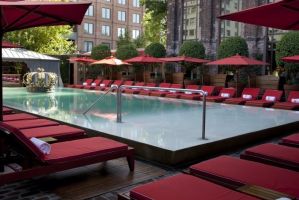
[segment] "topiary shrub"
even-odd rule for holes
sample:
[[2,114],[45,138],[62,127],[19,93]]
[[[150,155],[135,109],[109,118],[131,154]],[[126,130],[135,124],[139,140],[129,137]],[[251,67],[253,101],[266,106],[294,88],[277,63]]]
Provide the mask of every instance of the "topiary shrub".
[[281,39],[277,44],[276,49],[276,61],[277,65],[285,68],[287,72],[288,77],[287,78],[289,83],[294,83],[295,79],[295,75],[299,72],[299,64],[291,63],[287,63],[282,61],[281,58],[288,56],[298,55],[299,53],[299,32],[287,32]]
[[135,45],[129,44],[127,45],[123,45],[117,48],[116,53],[116,57],[119,59],[124,60],[138,56],[138,51],[136,49]]
[[165,48],[162,44],[158,43],[152,43],[146,47],[144,53],[157,58],[165,57],[166,53],[166,49]]
[[180,48],[179,53],[180,56],[185,56],[197,58],[205,58],[205,49],[202,43],[197,41],[185,41]]
[[110,50],[108,46],[103,44],[101,44],[99,45],[94,47],[91,52],[91,58],[98,60],[100,60],[110,56],[111,54]]
[[217,58],[219,59],[228,57],[233,56],[237,54],[244,56],[248,56],[248,47],[245,39],[238,36],[234,37],[230,37],[222,41],[218,49],[217,54]]

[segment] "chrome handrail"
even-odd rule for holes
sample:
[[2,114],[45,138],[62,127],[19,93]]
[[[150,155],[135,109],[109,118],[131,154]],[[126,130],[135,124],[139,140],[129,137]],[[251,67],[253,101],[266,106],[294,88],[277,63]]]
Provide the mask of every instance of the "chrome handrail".
[[206,96],[207,96],[206,92],[202,90],[186,89],[171,88],[155,87],[138,86],[134,86],[122,85],[117,88],[117,122],[120,123],[122,122],[122,115],[121,111],[122,105],[122,90],[124,90],[126,88],[136,88],[154,90],[176,91],[183,92],[189,92],[198,93],[202,95],[203,97],[203,103],[202,122],[202,137],[201,137],[203,140],[207,138],[205,136],[206,118]]
[[108,89],[110,90],[108,90],[93,102],[83,113],[83,115],[87,115],[85,114],[90,111],[93,106],[99,101],[103,99],[105,95],[106,95],[110,92],[115,89],[118,90],[118,86],[117,85],[113,85]]

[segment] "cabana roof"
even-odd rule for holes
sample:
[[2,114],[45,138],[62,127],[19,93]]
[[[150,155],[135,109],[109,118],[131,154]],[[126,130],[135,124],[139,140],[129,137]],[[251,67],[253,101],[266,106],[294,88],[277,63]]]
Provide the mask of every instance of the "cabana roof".
[[4,48],[2,49],[3,59],[5,61],[12,61],[23,60],[21,61],[28,60],[40,60],[55,61],[59,61],[59,59],[49,56],[32,51],[21,48]]

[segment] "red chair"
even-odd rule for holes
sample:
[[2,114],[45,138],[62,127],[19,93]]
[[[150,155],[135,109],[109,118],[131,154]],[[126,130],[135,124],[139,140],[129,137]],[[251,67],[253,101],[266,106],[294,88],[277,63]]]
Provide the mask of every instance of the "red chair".
[[270,107],[276,102],[280,101],[282,96],[283,92],[278,90],[273,90],[267,89],[264,94],[261,100],[256,100],[248,101],[244,104],[250,106],[266,107]]
[[25,120],[38,119],[38,117],[37,116],[25,113],[17,113],[15,114],[7,114],[3,115],[3,120],[4,122],[11,121]]
[[297,147],[299,148],[299,133],[294,133],[296,134],[293,134],[289,136],[282,138],[282,141],[281,139],[280,144],[286,145],[290,146]]
[[[150,95],[151,92],[153,92],[149,89],[143,89],[138,93],[141,95]],[[149,87],[156,87],[156,84],[154,83],[148,83],[144,86]]]
[[[193,100],[200,100],[202,96],[202,94],[190,92],[185,92],[185,93],[180,95],[181,100],[182,99]],[[206,92],[207,96],[210,96],[214,94],[215,86],[202,86],[201,89],[202,90]],[[199,86],[195,85],[190,85],[189,87],[188,85],[186,89],[196,89],[194,88],[198,89]]]
[[243,105],[245,104],[245,102],[253,100],[256,100],[258,97],[260,90],[259,88],[244,88],[243,93],[242,91],[241,97],[231,98],[225,99],[224,103],[230,104],[234,104]]
[[[122,85],[124,81],[122,80],[116,80],[109,86],[111,87],[108,86],[104,88],[104,91],[108,91],[112,86],[118,86],[118,87]],[[113,93],[115,89],[112,89],[112,91]]]
[[[126,93],[131,94],[137,94],[142,90],[139,88],[127,88],[122,92]],[[136,85],[134,86],[143,86],[146,84],[143,82],[138,82],[134,84]]]
[[[164,97],[168,94],[171,94],[178,93],[174,90],[168,89],[170,90],[160,91],[154,91],[149,95],[152,96]],[[169,88],[181,89],[183,87],[182,84],[171,84],[170,83]],[[166,84],[162,86],[165,88],[167,88],[167,84]],[[159,84],[162,85],[162,84],[163,83]]]
[[[185,174],[176,175],[161,179],[153,182],[138,186],[130,191],[130,199],[139,200],[197,200],[201,199],[206,200],[216,200],[214,199],[229,200],[239,199],[246,200],[254,200],[258,198],[238,192],[216,184],[193,176]],[[122,199],[126,199],[125,197],[119,196],[118,200]]]
[[103,80],[101,84],[100,85],[95,87],[95,90],[101,90],[101,91],[105,89],[106,87],[110,87],[110,86],[113,81],[111,80],[105,80],[107,79]]
[[59,123],[51,120],[43,119],[33,119],[29,120],[25,120],[9,121],[5,122],[5,124],[6,124],[13,127],[17,129],[24,129],[40,127],[50,126],[59,125]]
[[267,165],[260,163],[249,161],[228,156],[221,156],[190,166],[190,173],[192,174],[211,181],[216,182],[219,184],[228,186],[235,189],[245,185],[253,185],[272,190],[284,194],[284,197],[292,197],[289,199],[297,199],[299,196],[299,173],[285,169]]
[[46,175],[51,173],[87,165],[110,160],[122,157],[127,157],[130,170],[134,171],[134,166],[133,149],[128,147],[128,145],[108,139],[100,137],[94,137],[61,142],[51,144],[51,150],[50,154],[46,155],[37,147],[23,134],[17,129],[1,122],[0,123],[0,128],[3,132],[8,133],[9,141],[15,141],[14,145],[19,147],[17,149],[23,148],[23,151],[16,151],[16,153],[20,154],[20,160],[15,160],[16,163],[23,167],[21,170],[9,173],[4,173],[0,175],[0,185],[2,185],[13,181],[30,178],[35,176]]
[[286,102],[279,102],[273,103],[275,104],[271,107],[274,108],[290,110],[299,110],[299,91],[291,91],[289,94]]
[[[159,89],[158,91],[156,90],[153,91],[148,95],[152,96],[163,97],[167,94],[165,93],[168,93],[168,90],[164,89]],[[170,88],[171,86],[171,84],[169,83],[162,83],[158,86],[161,88]]]
[[299,171],[299,149],[297,148],[280,145],[269,143],[267,143],[250,148],[246,149],[240,156],[240,158],[254,161],[277,166],[280,167],[285,168],[296,171]]
[[92,83],[91,84],[91,85],[84,86],[84,89],[88,89],[93,90],[94,89],[101,84],[102,80],[101,79],[97,79]]
[[73,88],[82,89],[86,86],[90,86],[93,81],[93,79],[87,79],[86,81],[81,84],[74,85]]
[[208,96],[206,97],[206,101],[211,102],[222,102],[229,98],[231,98],[235,96],[236,94],[236,89],[234,88],[223,88],[222,90],[221,88],[219,95],[217,96]]
[[9,114],[13,113],[13,110],[9,108],[5,107],[3,107],[2,110],[3,114]]

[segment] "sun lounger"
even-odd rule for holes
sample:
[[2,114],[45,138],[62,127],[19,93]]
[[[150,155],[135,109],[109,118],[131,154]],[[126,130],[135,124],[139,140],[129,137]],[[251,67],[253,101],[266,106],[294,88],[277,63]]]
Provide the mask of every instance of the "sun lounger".
[[297,148],[280,145],[269,143],[267,143],[250,148],[246,149],[241,155],[240,158],[245,159],[272,165],[285,168],[296,171],[299,171],[299,149]]
[[111,80],[105,80],[107,79],[103,80],[101,84],[100,85],[95,87],[95,90],[103,90],[107,87],[111,87],[110,86],[113,81]]
[[[134,170],[134,166],[133,149],[130,148],[125,144],[101,137],[94,137],[55,143],[51,144],[51,150],[50,154],[46,155],[38,148],[25,136],[17,129],[0,122],[0,127],[1,131],[5,132],[10,139],[10,141],[16,141],[18,148],[24,149],[23,151],[15,152],[22,155],[21,160],[15,160],[22,168],[17,171],[9,173],[4,173],[0,175],[0,185],[14,181],[29,178],[36,176],[45,175],[55,172],[61,171],[82,166],[92,164],[122,157],[127,157],[128,163],[131,171]],[[26,162],[26,166],[22,164]]]
[[274,108],[290,110],[299,110],[299,91],[291,91],[289,94],[286,102],[279,102],[273,103],[275,104],[271,107]]
[[[143,89],[138,93],[141,95],[150,95],[151,92],[153,92],[149,89]],[[149,87],[156,87],[156,84],[154,83],[148,83],[144,86]]]
[[[159,89],[161,90],[152,91],[150,95],[151,96],[164,97],[168,94],[171,93],[169,94],[178,93],[174,90],[169,90]],[[173,84],[165,83],[161,83],[159,87],[166,88],[175,88],[177,89],[182,88],[182,84]]]
[[74,85],[73,88],[82,89],[86,86],[90,86],[93,81],[93,79],[87,79],[86,81],[81,84]]
[[208,96],[206,97],[206,101],[211,102],[222,102],[226,99],[234,97],[236,94],[236,89],[234,88],[223,88],[222,90],[221,88],[219,95],[217,96]]
[[77,138],[82,137],[86,135],[85,131],[81,129],[72,127],[67,125],[56,125],[54,126],[50,126],[33,128],[25,129],[20,130],[20,132],[24,134],[27,138],[31,138],[33,137],[38,138],[51,137],[60,139],[73,138]]
[[238,188],[244,185],[253,185],[274,191],[275,191],[294,197],[299,198],[299,173],[294,171],[267,165],[260,163],[250,161],[228,156],[220,156],[194,165],[190,167],[190,173],[205,179],[222,184],[228,187],[233,188]]
[[267,89],[264,94],[261,100],[256,100],[248,101],[244,104],[250,106],[266,107],[270,107],[275,103],[280,101],[282,96],[283,92],[278,90],[273,90]]
[[[170,93],[166,94],[166,97],[169,98],[180,98],[181,96],[182,95],[186,93],[183,92],[177,92],[173,93]],[[199,86],[197,85],[187,85],[185,89],[187,89],[198,90],[199,88]]]
[[[127,88],[122,92],[126,93],[131,94],[137,94],[142,90],[139,88]],[[135,86],[143,86],[146,84],[143,82],[139,82],[135,83]]]
[[[130,191],[130,198],[136,200],[202,200],[216,200],[214,199],[229,200],[239,199],[246,200],[253,200],[257,198],[244,194],[229,189],[224,187],[190,175],[184,174],[179,174],[174,176],[166,178],[149,183],[139,186],[138,186]],[[119,196],[119,200],[124,199]]]
[[243,105],[245,104],[245,102],[253,100],[257,100],[260,90],[259,88],[244,88],[243,93],[242,91],[241,97],[231,98],[225,99],[224,103],[230,104],[234,104]]
[[299,133],[295,133],[295,134],[290,135],[281,139],[280,144],[286,145],[290,146],[297,147],[299,148]]
[[94,89],[101,84],[102,80],[101,79],[97,79],[89,85],[84,86],[84,89],[88,89],[93,90]]
[[[191,92],[184,92],[184,94],[181,94],[180,98],[182,99],[193,100],[200,100],[202,96],[202,94]],[[201,89],[202,90],[206,92],[207,96],[210,96],[214,94],[215,86],[202,86]],[[188,89],[192,89],[191,87]],[[192,87],[194,87],[193,85]]]
[[[111,87],[116,86],[118,87],[122,85],[124,81],[122,80],[115,80],[111,85],[104,88],[104,91],[106,91],[110,90]],[[112,92],[116,91],[114,90],[116,89],[112,89]]]
[[4,123],[14,127],[18,129],[23,129],[32,128],[48,126],[59,125],[59,123],[51,120],[43,119],[34,119],[30,120],[26,120],[10,121],[8,121]]
[[14,114],[7,114],[3,115],[3,121],[8,122],[6,121],[10,121],[25,120],[35,119],[39,118],[37,116],[25,113],[18,113]]
[[5,107],[3,107],[2,110],[3,110],[3,114],[9,114],[13,113],[13,110],[9,108]]

